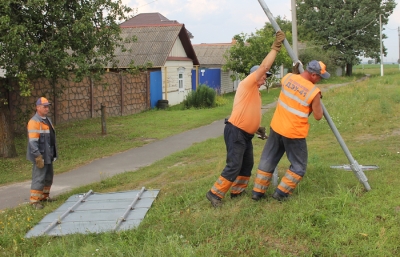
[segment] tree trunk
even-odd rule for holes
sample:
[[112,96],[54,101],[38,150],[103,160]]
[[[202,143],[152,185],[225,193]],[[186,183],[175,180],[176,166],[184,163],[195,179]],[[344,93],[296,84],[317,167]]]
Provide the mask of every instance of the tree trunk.
[[17,154],[14,140],[14,136],[11,124],[11,118],[9,107],[0,102],[0,157],[8,158],[12,158],[17,156]]
[[346,76],[352,76],[352,64],[351,63],[347,63],[346,66]]

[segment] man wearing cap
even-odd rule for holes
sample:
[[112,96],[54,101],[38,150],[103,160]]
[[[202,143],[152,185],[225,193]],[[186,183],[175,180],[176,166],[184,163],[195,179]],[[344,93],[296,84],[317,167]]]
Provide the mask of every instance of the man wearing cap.
[[264,85],[270,69],[280,49],[285,38],[285,34],[281,31],[278,31],[274,42],[270,51],[259,66],[252,66],[250,73],[239,85],[235,95],[232,112],[229,119],[227,119],[224,131],[224,136],[227,152],[226,165],[221,174],[212,187],[206,194],[206,197],[214,207],[218,207],[222,204],[222,200],[230,188],[231,198],[236,197],[242,194],[247,186],[254,163],[252,139],[255,133],[259,133],[262,138],[266,138],[265,131],[260,128],[261,118],[261,108],[262,104],[259,90],[260,86]]
[[36,102],[36,114],[29,120],[27,127],[28,136],[27,159],[33,163],[31,188],[30,193],[30,204],[36,209],[43,209],[42,201],[53,201],[55,200],[49,197],[51,186],[53,182],[54,173],[53,170],[53,162],[57,157],[56,140],[54,127],[47,115],[49,111],[49,105],[52,105],[45,97],[40,97]]
[[252,200],[261,200],[270,184],[274,170],[285,152],[291,165],[272,195],[273,198],[279,201],[286,200],[292,193],[306,172],[308,154],[306,140],[309,128],[308,118],[311,112],[316,120],[320,120],[323,116],[323,112],[320,99],[322,98],[320,89],[314,85],[323,78],[326,79],[331,76],[326,70],[325,64],[319,61],[313,60],[307,65],[307,69],[301,74],[289,73],[281,79],[282,87],[275,112],[270,125],[270,133],[262,153],[255,180],[252,195]]

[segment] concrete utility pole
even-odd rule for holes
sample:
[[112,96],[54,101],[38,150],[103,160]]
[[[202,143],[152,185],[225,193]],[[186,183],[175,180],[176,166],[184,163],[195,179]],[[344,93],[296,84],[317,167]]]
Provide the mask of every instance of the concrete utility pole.
[[292,36],[293,44],[292,42],[293,51],[297,57],[299,56],[298,53],[298,46],[297,29],[297,15],[296,4],[296,0],[291,0],[292,22]]
[[399,42],[399,60],[398,58],[399,69],[400,71],[400,27],[398,27]]

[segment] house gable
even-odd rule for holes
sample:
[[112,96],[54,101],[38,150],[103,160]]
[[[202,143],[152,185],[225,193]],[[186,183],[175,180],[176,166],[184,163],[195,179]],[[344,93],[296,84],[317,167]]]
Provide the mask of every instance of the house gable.
[[175,42],[169,55],[169,57],[187,57],[187,55],[184,48],[182,43],[180,39],[178,38]]

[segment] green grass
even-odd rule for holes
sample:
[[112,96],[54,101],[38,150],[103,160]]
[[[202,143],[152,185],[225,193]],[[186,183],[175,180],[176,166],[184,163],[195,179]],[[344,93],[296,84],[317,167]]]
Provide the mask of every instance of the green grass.
[[[329,90],[324,93],[323,101],[354,158],[362,165],[372,164],[380,166],[379,170],[365,171],[372,189],[367,193],[352,172],[331,169],[330,165],[350,164],[324,119],[318,122],[310,118],[311,126],[308,138],[309,162],[306,174],[289,201],[282,203],[269,199],[255,202],[250,199],[250,195],[236,199],[225,198],[221,209],[213,209],[204,196],[220,174],[225,164],[225,146],[222,137],[195,144],[191,147],[134,172],[127,172],[99,182],[76,189],[62,196],[59,202],[48,204],[42,211],[34,211],[26,205],[0,213],[0,256],[375,256],[399,256],[400,198],[398,169],[400,156],[400,73],[383,77],[374,76],[368,80]],[[139,189],[144,186],[161,190],[145,218],[137,229],[122,232],[82,235],[78,234],[60,237],[41,237],[25,239],[24,235],[48,213],[58,207],[71,195],[92,189],[96,192],[109,192]],[[121,123],[108,121],[108,123],[123,124],[114,128],[124,140],[133,128],[123,122],[133,119],[132,126],[146,134],[145,138],[162,138],[168,135],[156,137],[151,128],[140,128],[143,123],[155,116],[166,121],[157,125],[164,129],[155,129],[161,134],[168,124],[175,133],[181,131],[176,124],[184,114],[192,114],[186,123],[207,124],[206,118],[201,122],[196,122],[203,116],[210,116],[208,120],[220,119],[229,114],[231,104],[227,107],[219,107],[211,111],[203,110],[172,110],[147,112],[136,116],[143,116],[139,123],[135,116],[114,118]],[[95,120],[77,123],[74,127],[81,133],[99,139],[100,126]],[[265,140],[254,139],[255,164],[254,175]],[[73,137],[75,130],[67,126],[58,128],[59,137]],[[278,167],[281,178],[289,164],[284,156]],[[268,125],[274,111],[270,110],[263,117],[263,125]],[[273,89],[267,97],[275,98],[278,92]],[[60,156],[71,154],[72,148]],[[178,120],[171,123],[168,116]],[[190,124],[179,124],[187,129]],[[98,145],[90,142],[86,146]],[[250,189],[253,184],[253,177],[250,183]]]
[[[363,64],[365,65],[359,64],[361,65],[354,66],[353,69],[353,73],[363,74],[367,74],[376,75],[380,76],[381,72],[381,65],[379,64]],[[384,75],[397,74],[400,72],[400,68],[399,64],[384,64],[383,67],[383,71]]]

